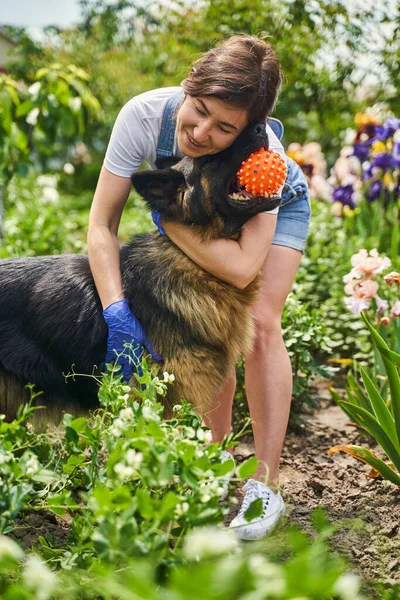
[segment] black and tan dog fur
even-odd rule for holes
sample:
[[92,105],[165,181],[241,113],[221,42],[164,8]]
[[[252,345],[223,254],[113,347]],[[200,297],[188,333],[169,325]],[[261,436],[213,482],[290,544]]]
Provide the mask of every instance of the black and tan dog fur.
[[[97,406],[97,385],[91,378],[81,377],[66,383],[63,373],[70,373],[72,364],[77,373],[92,373],[95,364],[99,373],[102,369],[106,349],[107,329],[87,257],[82,255],[8,259],[0,262],[0,411],[11,418],[28,393],[23,387],[29,382],[45,392],[40,401],[60,410],[74,406],[86,409]],[[216,395],[241,355],[251,348],[253,337],[251,311],[259,286],[259,278],[241,290],[212,276],[194,263],[168,238],[153,232],[134,236],[128,245],[121,248],[121,266],[124,292],[132,310],[143,326],[153,347],[164,357],[158,368],[175,374],[176,382],[171,388],[166,402],[167,408],[183,397],[200,406]],[[225,237],[238,239],[243,222],[260,212],[279,205],[279,198],[232,198],[236,173],[241,163],[249,154],[268,143],[263,125],[249,125],[230,148],[220,153],[196,159],[185,158],[171,168],[136,173],[132,178],[133,184],[151,209],[158,209],[164,219],[187,224],[204,240]]]

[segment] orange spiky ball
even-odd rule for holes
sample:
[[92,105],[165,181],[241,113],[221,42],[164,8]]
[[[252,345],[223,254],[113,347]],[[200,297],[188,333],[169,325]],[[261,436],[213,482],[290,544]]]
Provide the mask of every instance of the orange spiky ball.
[[246,191],[256,196],[276,196],[286,180],[287,167],[283,158],[276,152],[262,148],[249,156],[242,164],[237,174],[240,185],[246,189]]

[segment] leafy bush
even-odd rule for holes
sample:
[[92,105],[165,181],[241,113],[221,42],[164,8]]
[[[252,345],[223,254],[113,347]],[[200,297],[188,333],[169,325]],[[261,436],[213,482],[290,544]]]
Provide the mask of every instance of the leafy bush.
[[[326,540],[335,530],[320,516],[315,519],[319,531],[311,544],[306,536],[297,530],[281,531],[278,546],[269,539],[254,545],[241,544],[233,531],[216,528],[228,511],[228,507],[220,502],[221,478],[234,468],[234,460],[221,462],[221,448],[237,443],[234,435],[220,444],[211,444],[209,435],[191,406],[185,402],[175,408],[173,420],[163,421],[160,399],[174,378],[166,373],[162,380],[152,376],[144,361],[137,389],[125,385],[112,368],[104,375],[99,397],[101,407],[88,417],[63,416],[63,433],[53,429],[37,434],[28,423],[35,409],[28,405],[20,408],[18,418],[10,424],[0,420],[0,593],[3,600],[26,599],[149,599],[181,600],[195,594],[195,598],[229,600],[234,592],[236,598],[246,600],[257,597],[293,600],[301,595],[311,599],[361,600],[359,578],[346,573],[343,561],[331,555]],[[40,513],[44,526],[50,512],[69,525],[67,542],[57,543],[50,532],[40,535],[34,544],[35,554],[23,551],[13,539],[14,528],[18,527],[18,514]],[[239,478],[250,476],[258,464],[252,457],[235,470]]]

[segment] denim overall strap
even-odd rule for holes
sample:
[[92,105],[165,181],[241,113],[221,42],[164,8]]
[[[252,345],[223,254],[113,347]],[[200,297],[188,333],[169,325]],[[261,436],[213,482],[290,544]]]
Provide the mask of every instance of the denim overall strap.
[[183,90],[181,90],[175,94],[168,100],[164,110],[158,144],[156,151],[157,159],[169,158],[173,157],[174,141],[176,125],[176,119],[172,117],[177,107],[182,100],[184,96]]
[[282,139],[284,132],[284,127],[282,123],[282,122],[275,118],[270,118],[266,121],[278,139],[278,140],[282,140]]

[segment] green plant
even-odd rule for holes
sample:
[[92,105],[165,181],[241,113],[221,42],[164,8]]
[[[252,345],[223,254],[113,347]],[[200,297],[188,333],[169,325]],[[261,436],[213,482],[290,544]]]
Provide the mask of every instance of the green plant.
[[88,122],[99,114],[100,106],[98,100],[93,96],[88,86],[89,77],[86,72],[73,65],[52,64],[38,70],[33,84],[29,86],[22,82],[17,82],[8,75],[0,73],[0,229],[2,230],[4,196],[10,182],[15,174],[25,176],[35,160],[45,165],[48,158],[54,156],[57,144],[61,144],[60,151],[65,157],[65,144],[83,135]]
[[348,416],[371,435],[386,455],[390,462],[385,462],[369,449],[352,445],[337,446],[330,449],[330,454],[340,451],[344,451],[356,458],[368,464],[385,478],[395,484],[400,486],[400,379],[397,369],[400,364],[400,355],[392,351],[370,322],[365,314],[362,314],[362,319],[369,330],[374,344],[381,356],[386,373],[390,394],[390,398],[386,401],[376,385],[369,375],[366,369],[360,368],[363,386],[354,378],[350,378],[347,390],[347,400],[343,399],[334,389],[330,390],[332,397]]
[[356,575],[346,572],[344,562],[330,553],[328,541],[333,529],[330,525],[318,531],[311,542],[305,534],[294,528],[280,534],[279,550],[266,541],[242,546],[232,532],[213,527],[196,528],[187,534],[183,547],[175,554],[175,559],[161,569],[157,554],[144,558],[123,557],[122,561],[105,562],[100,559],[85,569],[64,564],[57,571],[51,561],[44,562],[39,555],[24,551],[8,537],[0,535],[0,595],[5,600],[94,600],[100,598],[112,600],[183,600],[194,597],[199,600],[248,600],[261,598],[267,600],[298,600],[303,597],[312,600],[365,600],[360,591],[361,580]]

